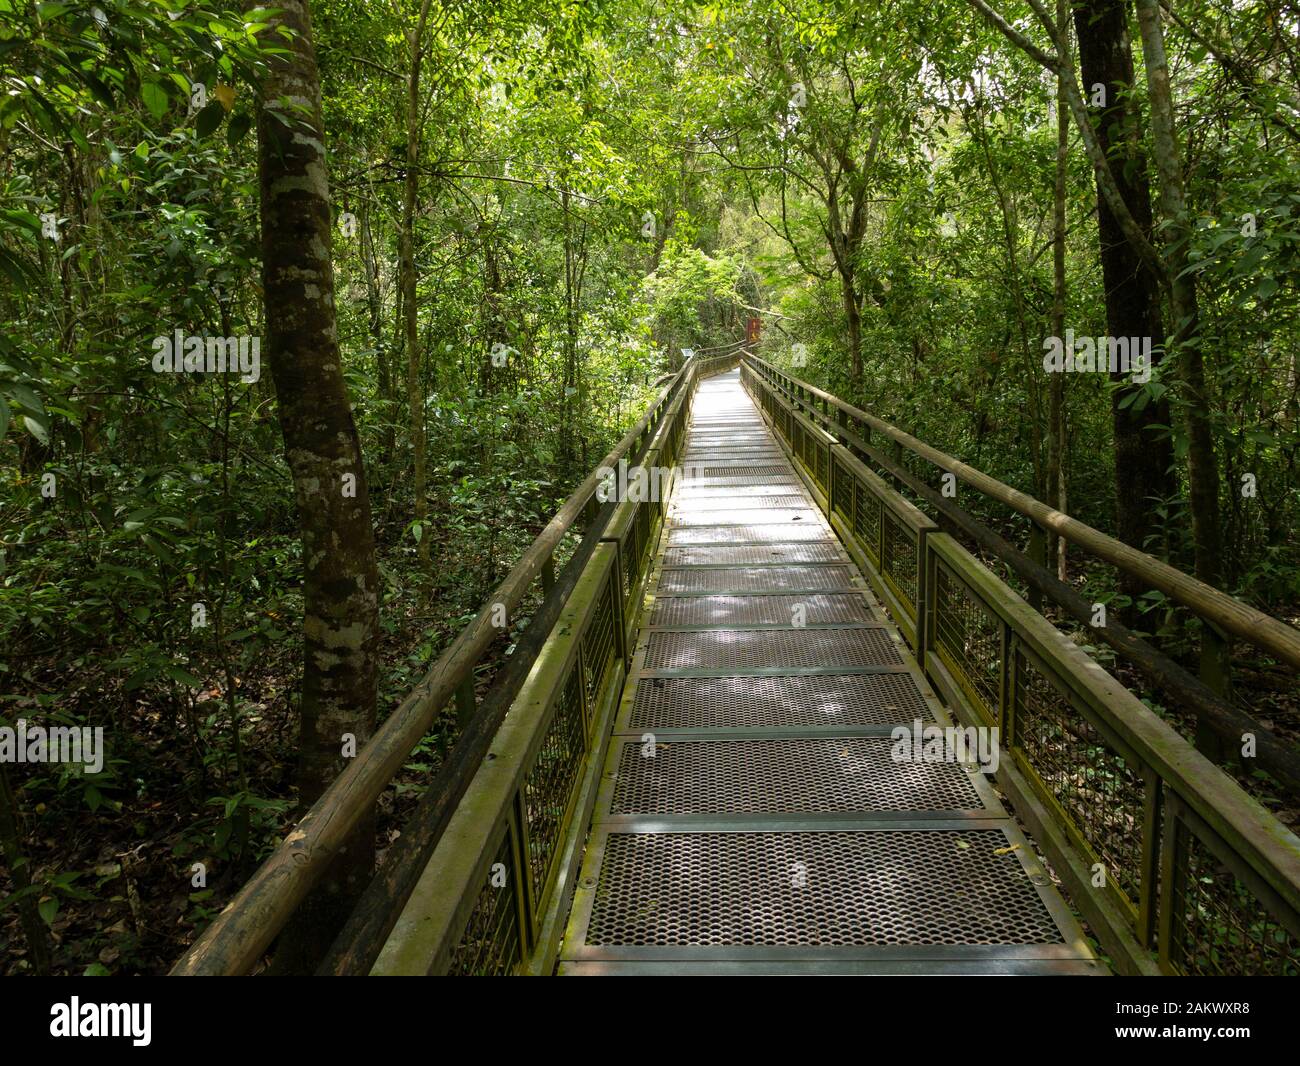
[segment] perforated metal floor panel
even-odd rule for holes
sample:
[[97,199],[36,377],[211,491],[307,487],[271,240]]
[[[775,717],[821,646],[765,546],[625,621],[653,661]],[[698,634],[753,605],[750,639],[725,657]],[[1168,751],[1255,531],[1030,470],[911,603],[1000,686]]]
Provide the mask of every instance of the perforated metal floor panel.
[[823,540],[829,539],[825,530],[820,524],[804,523],[785,523],[776,525],[673,527],[668,530],[668,546],[681,546],[715,544],[776,543],[788,542],[792,543]]
[[[784,463],[776,463],[754,462],[748,459],[715,459],[705,463],[696,462],[694,469],[697,478],[704,478],[733,476],[740,471],[760,478],[764,475],[779,475],[788,473],[790,468]],[[688,484],[695,479],[687,477]]]
[[703,381],[694,398],[681,477],[675,478],[625,691],[618,711],[560,959],[559,973],[1086,973],[1103,971],[1030,847],[977,767],[909,755],[892,732],[953,724],[817,507],[802,479],[732,373]]
[[760,444],[751,441],[745,442],[734,440],[729,433],[721,433],[705,438],[690,437],[685,443],[686,449],[696,452],[696,462],[727,462],[726,453],[737,448],[765,450],[772,456],[768,461],[772,464],[785,465],[785,456],[775,441],[770,439]]
[[888,631],[882,628],[858,629],[817,629],[806,627],[786,630],[712,630],[689,632],[649,630],[642,668],[659,673],[694,670],[730,670],[741,673],[760,670],[768,672],[841,667],[903,666],[903,661]]
[[848,590],[855,588],[854,571],[848,564],[840,563],[827,565],[751,567],[692,567],[662,571],[657,594],[665,596],[755,592],[760,593]]
[[647,742],[636,736],[623,739],[610,811],[611,815],[856,812],[984,810],[969,771],[953,763],[895,762],[891,756],[896,744],[890,737],[821,737]]
[[604,857],[585,942],[594,946],[826,946],[1062,944],[1063,938],[1014,853],[997,855],[1011,846],[1007,834],[997,829],[828,832],[610,832],[604,840]]
[[873,619],[865,596],[861,594],[797,594],[791,595],[680,597],[663,597],[656,601],[650,623],[653,627],[702,625],[724,627],[752,624],[789,626],[793,618],[802,612],[806,625],[850,623],[871,623]]
[[[803,510],[810,508],[810,501],[805,497],[797,495],[767,495],[739,496],[731,495],[702,497],[679,495],[673,505],[674,515],[691,514],[707,510],[722,511],[730,515],[736,512],[774,509]],[[742,522],[748,521],[748,516],[739,516],[734,520]]]
[[780,509],[768,508],[739,512],[733,510],[685,508],[675,508],[674,522],[677,527],[713,526],[734,525],[747,528],[802,522],[820,526],[820,514],[810,509]]
[[777,544],[771,545],[676,547],[666,549],[663,556],[663,568],[668,569],[692,566],[737,567],[764,565],[840,563],[844,559],[832,541],[796,544]]
[[722,458],[737,455],[747,456],[752,455],[768,456],[773,462],[785,460],[783,454],[772,441],[753,441],[741,438],[698,439],[693,437],[687,439],[682,458],[684,462],[694,459]]
[[799,483],[795,474],[787,468],[782,473],[767,475],[760,478],[743,473],[707,476],[699,474],[692,476],[683,475],[681,483],[684,487],[696,488],[719,487],[744,487],[761,489],[763,491],[775,491],[776,486],[796,487]]
[[693,729],[697,730],[831,727],[841,729],[911,723],[915,718],[930,723],[935,717],[911,673],[788,676],[738,676],[703,678],[649,678],[635,687],[627,724],[629,731]]
[[774,487],[766,484],[753,484],[710,486],[698,486],[681,484],[676,491],[675,501],[685,502],[713,498],[723,498],[736,501],[752,497],[763,498],[769,495],[787,493],[795,496],[802,501],[808,498],[800,492],[801,488],[798,482],[791,479],[784,483],[778,484]]
[[767,446],[759,447],[733,444],[695,443],[688,442],[680,460],[683,466],[710,465],[738,460],[752,461],[766,465],[784,465],[785,461],[784,455],[775,447]]

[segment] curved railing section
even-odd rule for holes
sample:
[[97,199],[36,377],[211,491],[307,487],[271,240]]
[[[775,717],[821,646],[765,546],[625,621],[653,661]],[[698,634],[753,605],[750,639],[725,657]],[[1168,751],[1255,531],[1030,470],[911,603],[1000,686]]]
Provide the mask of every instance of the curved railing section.
[[[1120,971],[1134,973],[1300,975],[1300,839],[1102,667],[862,460],[883,458],[869,443],[873,429],[908,447],[913,438],[754,357],[744,358],[741,380],[803,471],[820,504],[903,631],[929,681],[967,724],[997,730],[1005,758],[996,777],[1021,817],[1029,824],[1075,903]],[[1154,585],[1183,591],[1186,603],[1287,661],[1300,645],[1300,634],[1273,618],[1266,627],[1247,624],[1258,612],[1186,576],[1168,580],[1166,563],[1103,546]],[[1064,534],[1095,542],[1104,535],[1054,511],[972,470],[964,480],[996,489],[997,498]],[[959,468],[956,461],[922,445],[919,453],[947,472]],[[885,464],[891,477],[905,473],[896,463]]]

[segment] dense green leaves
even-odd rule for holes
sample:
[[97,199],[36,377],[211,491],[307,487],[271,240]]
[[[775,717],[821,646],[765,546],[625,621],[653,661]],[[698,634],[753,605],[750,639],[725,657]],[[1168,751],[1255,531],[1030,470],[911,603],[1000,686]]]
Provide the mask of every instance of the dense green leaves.
[[[962,2],[807,0],[433,2],[419,50],[421,74],[413,129],[405,100],[420,4],[327,0],[312,4],[333,204],[334,297],[344,372],[365,459],[383,575],[381,709],[396,705],[567,495],[635,418],[682,350],[728,344],[761,324],[760,351],[1028,492],[1038,487],[1048,379],[1039,362],[1051,319],[1055,120],[1051,79]],[[117,854],[144,846],[154,868],[144,905],[168,931],[207,921],[291,818],[304,562],[268,366],[271,329],[263,313],[255,113],[263,71],[287,41],[262,34],[267,12],[168,0],[0,1],[0,641],[0,715],[108,727],[107,776],[31,771],[16,783],[33,850],[31,904],[60,934],[65,972],[160,970],[177,945],[113,929],[128,908],[122,875],[93,875]],[[1199,286],[1232,589],[1283,614],[1298,602],[1300,217],[1295,41],[1271,25],[1268,4],[1190,0],[1167,29],[1193,217],[1187,267]],[[1113,528],[1112,386],[1104,375],[1071,374],[1066,384],[1068,510],[1101,529]],[[1066,322],[1080,336],[1106,333],[1091,167],[1074,139],[1067,169]],[[260,339],[260,376],[154,370],[155,343],[176,337]],[[413,803],[455,731],[449,711],[381,807],[381,834]],[[417,355],[413,376],[398,292],[404,188],[412,172]],[[1150,502],[1163,533],[1152,549],[1186,563],[1186,504],[1180,495]],[[427,518],[413,522],[412,408],[428,439]],[[1161,371],[1122,403],[1186,402],[1177,374]],[[90,829],[65,850],[41,844],[84,819]],[[1108,574],[1084,572],[1070,579],[1108,596]],[[190,885],[193,862],[220,872],[209,889]],[[1164,428],[1180,458],[1188,446],[1180,417]],[[521,611],[497,651],[511,647],[528,615]],[[1025,7],[999,7],[1037,35]]]

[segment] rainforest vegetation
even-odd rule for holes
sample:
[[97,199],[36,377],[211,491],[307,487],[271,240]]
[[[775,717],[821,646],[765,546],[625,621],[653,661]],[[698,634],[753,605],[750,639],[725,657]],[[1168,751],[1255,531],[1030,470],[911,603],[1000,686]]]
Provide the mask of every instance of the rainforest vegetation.
[[[103,765],[0,763],[0,973],[164,973],[341,768],[340,735],[363,744],[685,358],[736,343],[1032,496],[1294,624],[1300,596],[1300,8],[1291,0],[290,0],[261,7],[211,0],[0,0],[0,726],[103,728]],[[1076,559],[1062,542],[1049,546],[1056,573],[1197,668],[1187,620],[1162,597]],[[1300,736],[1300,702],[1278,666],[1246,647],[1235,654],[1232,698],[1285,738]],[[450,709],[380,800],[373,841],[381,854],[457,735]],[[1045,368],[1053,337],[1096,352],[1096,367]],[[483,691],[528,622],[514,617],[478,681]],[[1262,777],[1254,791],[1291,823],[1295,806]],[[1109,372],[1118,337],[1136,361]]]

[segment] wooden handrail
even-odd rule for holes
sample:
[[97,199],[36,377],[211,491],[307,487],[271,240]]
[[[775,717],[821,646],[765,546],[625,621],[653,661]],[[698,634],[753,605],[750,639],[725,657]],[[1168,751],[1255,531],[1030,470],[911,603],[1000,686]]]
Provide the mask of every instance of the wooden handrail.
[[[1124,685],[950,535],[930,527],[921,543],[915,640],[908,638],[934,689],[966,725],[998,726],[1008,758],[999,771],[999,784],[1027,822],[1120,971],[1154,974],[1169,963],[1171,938],[1161,933],[1159,966],[1150,953],[1154,922],[1172,914],[1175,879],[1194,876],[1172,838],[1197,818],[1201,842],[1214,839],[1226,852],[1218,856],[1252,896],[1242,915],[1253,920],[1253,906],[1293,931],[1300,908],[1300,839]],[[1132,775],[1128,800],[1144,812],[1136,825],[1109,825],[1111,833],[1137,833],[1139,855],[1127,869],[1127,884],[1113,878],[1106,887],[1127,906],[1111,906],[1095,881],[1095,862],[1111,863],[1106,840],[1064,802],[1053,807],[1052,772],[1060,764],[1038,765],[1035,746],[1023,743],[1025,736],[1039,737],[1038,727],[1030,725],[1022,737],[1027,687],[1020,672],[1027,664],[1062,701],[1063,727],[1089,751],[1097,744],[1125,764]],[[780,382],[749,365],[745,382],[794,459],[800,457],[793,426],[823,438],[822,415]],[[945,641],[970,649],[959,625],[953,627],[954,607],[937,582],[940,565],[996,631],[982,654],[976,649],[973,672],[958,649],[955,659],[944,653]],[[869,539],[880,532],[873,523],[839,522],[834,472],[829,493],[815,498],[879,593],[886,584],[883,552],[872,558]],[[850,501],[865,489],[885,512],[907,501],[843,445],[830,446],[831,461],[853,484]],[[830,427],[949,519],[964,515],[918,477],[884,457],[846,423]],[[990,666],[996,673],[996,689],[983,698],[971,685]],[[1071,726],[1080,719],[1095,729],[1092,738]],[[1166,848],[1169,861],[1163,873],[1156,873]],[[1078,763],[1066,761],[1067,781]],[[1175,813],[1175,802],[1187,810],[1187,817]],[[901,623],[900,609],[888,606]]]
[[680,388],[689,388],[703,372],[704,362],[691,361],[663,388],[650,408],[567,500],[468,625],[441,654],[429,672],[376,731],[354,759],[334,781],[171,970],[173,976],[246,974],[258,961],[348,841],[352,833],[432,725],[438,711],[449,702],[501,630],[491,622],[503,603],[508,617],[541,574],[563,536],[580,519],[601,482],[600,467],[614,467],[638,447],[649,430],[666,411]]
[[930,446],[885,421],[783,371],[749,353],[745,360],[774,374],[841,411],[993,499],[1131,575],[1140,578],[1230,634],[1252,644],[1294,668],[1300,668],[1300,630],[1266,614],[1148,554],[1123,543],[1035,499]]
[[1300,840],[1271,812],[1267,810],[1081,648],[1030,607],[984,565],[949,535],[937,534],[927,542],[927,551],[938,554],[978,599],[1012,629],[1060,677],[1061,681],[1149,765],[1294,907],[1300,907]]

